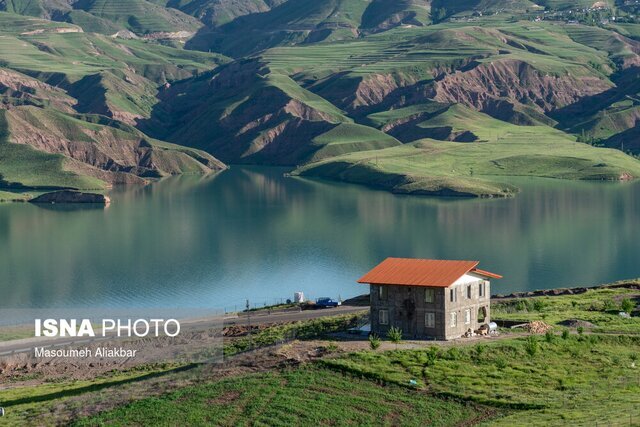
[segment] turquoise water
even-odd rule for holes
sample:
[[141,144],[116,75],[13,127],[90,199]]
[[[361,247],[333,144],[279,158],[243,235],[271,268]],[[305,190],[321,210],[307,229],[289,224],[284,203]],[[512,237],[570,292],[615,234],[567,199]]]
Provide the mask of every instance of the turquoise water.
[[248,298],[252,305],[273,304],[302,290],[310,298],[325,296],[346,298],[365,292],[367,288],[354,282],[366,271],[387,256],[468,259],[481,259],[481,267],[506,276],[493,284],[493,293],[595,284],[640,276],[640,183],[612,184],[546,180],[518,181],[525,191],[513,200],[445,200],[394,195],[357,186],[284,177],[282,168],[235,167],[214,177],[175,177],[149,186],[114,190],[109,208],[41,207],[28,204],[0,204],[0,307],[131,307],[142,306],[242,308]]

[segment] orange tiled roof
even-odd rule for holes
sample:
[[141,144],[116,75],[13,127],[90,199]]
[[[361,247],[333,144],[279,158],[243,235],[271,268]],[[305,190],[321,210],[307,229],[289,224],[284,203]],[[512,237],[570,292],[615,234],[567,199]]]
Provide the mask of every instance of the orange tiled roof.
[[476,268],[480,261],[437,260],[425,259],[388,258],[358,280],[358,283],[396,285],[446,287],[450,286],[466,273],[472,273],[491,278],[502,278],[502,276],[482,270]]

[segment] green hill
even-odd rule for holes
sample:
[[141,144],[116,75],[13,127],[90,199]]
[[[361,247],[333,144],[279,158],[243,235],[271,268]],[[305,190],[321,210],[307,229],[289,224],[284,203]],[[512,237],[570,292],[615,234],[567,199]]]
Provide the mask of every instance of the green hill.
[[1,147],[0,186],[100,188],[116,183],[143,182],[147,179],[177,173],[206,173],[224,168],[222,164],[206,153],[180,147],[148,137],[130,125],[151,115],[159,85],[175,79],[189,77],[226,60],[218,55],[191,52],[137,40],[122,40],[84,32],[74,25],[4,13],[0,13],[0,111],[2,115],[3,142]]
[[5,0],[0,3],[0,10],[16,14],[47,18],[51,18],[57,21],[72,23],[78,25],[88,32],[97,32],[105,34],[113,34],[119,30],[126,29],[138,34],[145,34],[159,32],[194,31],[203,25],[198,20],[176,9],[164,7],[152,1],[140,0],[79,0],[75,1],[63,0]]
[[[575,179],[625,179],[638,176],[635,160],[616,151],[596,149],[593,145],[615,148],[638,155],[637,124],[639,117],[640,24],[631,5],[619,5],[615,22],[607,3],[585,11],[582,2],[466,0],[456,2],[417,0],[137,0],[130,1],[82,0],[4,0],[0,7],[14,13],[0,13],[0,108],[8,109],[6,119],[14,141],[20,137],[16,123],[22,123],[45,141],[53,135],[63,139],[66,152],[27,138],[19,142],[45,155],[63,156],[64,171],[74,171],[78,177],[114,182],[113,172],[126,180],[220,168],[215,160],[203,157],[203,152],[229,163],[298,166],[298,172],[383,186],[394,191],[486,195],[511,194],[514,188],[497,183],[494,177],[513,174]],[[83,138],[95,125],[119,147],[120,157],[106,152],[104,137]],[[130,155],[150,151],[154,168],[140,158]],[[449,170],[448,158],[463,165],[464,172]],[[376,166],[363,166],[364,159],[376,158]],[[50,124],[50,132],[36,125],[37,120]],[[428,170],[416,170],[416,161],[430,166]],[[72,156],[80,143],[83,156]],[[94,156],[108,158],[105,162],[94,162]]]
[[[2,114],[0,125],[3,137],[0,146],[0,181],[3,187],[67,187],[83,189],[100,189],[112,184],[141,183],[147,178],[156,178],[172,174],[193,173],[203,174],[223,169],[224,165],[206,153],[173,145],[152,139],[131,127],[106,120],[98,116],[77,116],[31,106],[23,106],[6,111],[0,110]],[[114,147],[113,141],[119,141]]]
[[426,140],[394,148],[349,154],[306,165],[293,172],[297,175],[324,178],[366,185],[402,194],[477,197],[506,197],[515,194],[519,190],[508,182],[510,176],[530,176],[569,179],[594,180],[620,180],[640,177],[640,162],[616,150],[595,148],[548,133],[546,138],[536,129],[525,128],[521,134],[508,134],[501,141],[481,143],[461,143]]
[[178,9],[197,18],[205,24],[212,27],[220,26],[230,22],[239,17],[252,14],[266,12],[275,7],[283,3],[288,0],[169,0],[167,6],[173,8]]

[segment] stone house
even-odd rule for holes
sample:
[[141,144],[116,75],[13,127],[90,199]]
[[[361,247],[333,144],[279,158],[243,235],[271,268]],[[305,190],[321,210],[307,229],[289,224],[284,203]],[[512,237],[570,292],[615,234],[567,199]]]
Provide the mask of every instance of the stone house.
[[392,326],[402,329],[404,338],[448,340],[460,337],[470,330],[474,331],[490,321],[490,279],[498,279],[502,276],[477,268],[479,261],[434,260],[424,259],[388,258],[357,281],[370,286],[371,331],[383,337]]

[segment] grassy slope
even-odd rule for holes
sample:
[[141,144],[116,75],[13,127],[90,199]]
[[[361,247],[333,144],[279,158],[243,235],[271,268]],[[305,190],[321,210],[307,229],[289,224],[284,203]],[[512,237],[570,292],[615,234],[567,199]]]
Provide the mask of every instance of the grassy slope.
[[312,156],[311,161],[315,161],[347,153],[392,147],[402,144],[393,137],[372,128],[356,124],[343,123],[329,131],[313,139],[313,143],[322,147]]
[[310,367],[241,377],[184,389],[158,398],[144,400],[78,423],[76,425],[158,425],[169,419],[179,419],[188,424],[245,425],[263,424],[268,425],[370,425],[378,424],[447,426],[458,424],[477,417],[478,408],[450,400],[435,399],[397,386],[381,386],[366,380],[341,375],[326,369]]
[[[156,82],[184,78],[190,76],[192,71],[209,69],[227,60],[220,55],[201,52],[192,52],[137,40],[121,40],[90,33],[54,33],[57,28],[78,29],[73,25],[29,18],[12,14],[0,12],[0,56],[4,65],[9,68],[28,71],[33,75],[52,73],[61,73],[67,75],[70,80],[74,81],[82,76],[112,69],[124,69],[130,67],[140,74]],[[43,29],[43,33],[25,34]],[[160,74],[167,76],[164,80]]]
[[[630,334],[640,334],[640,317],[624,318],[619,315],[621,300],[626,299],[635,300],[639,292],[633,289],[619,288],[596,288],[581,294],[530,298],[499,301],[492,305],[492,317],[503,320],[520,321],[525,322],[537,320],[542,320],[549,324],[559,326],[561,322],[570,319],[588,322],[593,324],[594,328],[586,328],[594,332]],[[533,303],[537,301],[539,305],[534,308]]]
[[2,191],[0,189],[0,202],[6,202],[23,201],[27,201],[30,197],[27,195],[14,192]]
[[[337,360],[327,360],[324,364],[333,369],[398,384],[407,384],[410,379],[417,379],[419,387],[441,394],[497,406],[506,406],[525,410],[490,421],[488,425],[518,425],[525,418],[528,425],[583,425],[628,423],[630,414],[635,419],[640,398],[640,373],[636,366],[640,350],[640,322],[638,317],[626,319],[616,314],[622,298],[631,298],[637,302],[638,290],[622,288],[599,288],[580,294],[551,297],[534,297],[521,300],[530,308],[539,303],[538,310],[513,311],[520,300],[502,301],[492,306],[492,319],[543,320],[550,324],[569,319],[591,320],[598,325],[592,332],[609,332],[604,334],[558,336],[558,331],[565,329],[557,326],[550,336],[508,339],[501,341],[454,347],[447,350],[437,349],[393,351],[383,353],[359,352]],[[593,405],[599,401],[608,403],[604,405]]]
[[[525,419],[527,424],[548,426],[628,423],[630,415],[635,419],[640,398],[640,371],[636,369],[640,348],[640,324],[636,318],[626,319],[603,310],[609,301],[638,296],[638,290],[622,288],[599,288],[581,294],[526,298],[530,306],[542,300],[538,311],[527,320],[544,319],[552,324],[558,319],[573,319],[579,313],[601,311],[600,326],[615,326],[611,330],[628,334],[558,334],[563,328],[558,327],[549,335],[524,338],[506,336],[501,340],[485,340],[450,346],[425,346],[421,349],[378,352],[362,351],[324,359],[316,365],[208,383],[170,393],[158,398],[145,399],[78,422],[79,425],[152,425],[167,419],[183,419],[195,423],[207,423],[207,417],[215,417],[221,425],[236,424],[248,416],[253,420],[283,420],[285,424],[313,425],[356,423],[377,423],[381,420],[404,425],[449,425],[473,417],[472,425],[485,416],[483,425],[520,425]],[[505,309],[517,306],[518,300],[506,300],[494,306],[493,318],[508,319],[511,312]],[[462,411],[452,398],[483,405],[475,415]],[[390,419],[385,415],[394,410],[400,418]],[[451,411],[449,417],[439,411]],[[362,415],[358,408],[368,408]],[[377,418],[367,418],[372,411]],[[410,412],[414,418],[404,418]]]
[[[517,425],[526,419],[528,425],[578,425],[608,422],[625,422],[640,402],[640,373],[631,366],[640,349],[640,340],[636,337],[598,336],[580,337],[573,335],[565,340],[555,334],[548,341],[542,337],[508,340],[448,349],[392,351],[383,353],[363,352],[352,354],[342,359],[324,361],[326,365],[337,370],[406,385],[412,379],[417,379],[419,388],[426,388],[438,394],[456,397],[499,407],[503,406],[527,410],[487,423],[491,425]],[[593,404],[599,401],[607,404]]]
[[[187,51],[137,40],[119,40],[91,33],[57,33],[58,29],[77,30],[77,26],[0,12],[0,56],[5,67],[19,70],[26,74],[51,82],[55,86],[62,87],[79,101],[75,106],[79,112],[103,114],[132,121],[134,117],[149,117],[155,103],[156,87],[164,82],[191,76],[195,72],[211,68],[227,60],[219,55]],[[85,178],[67,170],[83,174],[88,172],[61,155],[39,152],[26,145],[6,144],[2,150],[3,163],[0,172],[8,182],[20,183],[26,186],[48,186],[93,189],[103,188],[105,184],[94,178]],[[61,98],[59,102],[70,104],[64,93],[42,91],[44,109],[34,110],[27,116],[39,117],[51,127],[48,132],[70,141],[93,141],[89,134],[98,131],[96,140],[107,137],[124,142],[139,139],[142,134],[133,128],[125,130],[118,122],[105,121],[98,126],[94,116],[69,116],[48,107],[48,96]],[[212,159],[208,155],[157,141],[152,141],[158,149],[154,151],[153,163],[165,171],[202,172],[203,168],[197,159],[202,158]],[[34,126],[41,128],[40,124],[33,122]]]
[[240,57],[282,44],[335,41],[356,38],[362,15],[369,3],[365,0],[327,0],[320,2],[309,0],[286,1],[266,12],[244,16],[209,32],[203,31],[187,44],[204,51],[210,49],[235,57]]
[[58,187],[86,189],[105,189],[105,182],[94,178],[81,176],[66,170],[65,157],[61,155],[44,153],[25,145],[9,143],[10,136],[4,110],[0,110],[0,186],[20,185],[30,187]]
[[545,126],[516,126],[494,120],[475,112],[469,115],[460,115],[460,109],[450,109],[445,116],[438,116],[427,123],[473,129],[484,143],[457,143],[426,140],[394,148],[373,151],[353,153],[306,165],[296,170],[295,174],[341,180],[370,185],[400,193],[460,195],[489,196],[502,196],[511,194],[515,188],[503,183],[506,176],[536,176],[569,179],[619,179],[623,173],[640,178],[640,162],[616,150],[594,148],[585,144],[577,143],[561,132]]
[[194,31],[203,25],[198,20],[176,9],[166,8],[154,1],[138,0],[85,0],[73,2],[38,0],[8,0],[0,4],[0,10],[16,14],[39,17],[53,16],[55,20],[69,22],[81,26],[85,31],[112,34],[122,29],[127,29],[139,34],[143,34],[164,31],[168,32],[185,30],[186,31]]

